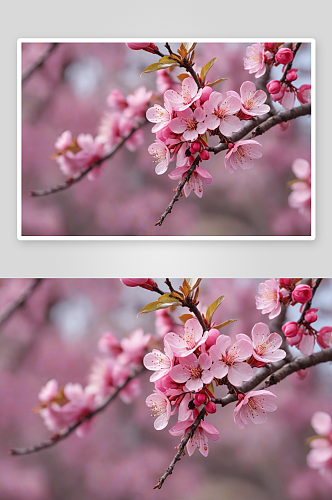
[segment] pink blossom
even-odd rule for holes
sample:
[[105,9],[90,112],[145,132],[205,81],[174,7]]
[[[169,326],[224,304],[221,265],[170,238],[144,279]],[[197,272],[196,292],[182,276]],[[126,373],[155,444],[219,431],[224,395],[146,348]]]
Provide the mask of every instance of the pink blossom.
[[318,318],[316,313],[318,312],[318,308],[309,308],[306,313],[304,318],[306,322],[311,323],[312,323],[318,320],[316,319]]
[[126,99],[128,104],[128,106],[125,111],[126,116],[143,118],[146,114],[146,109],[149,102],[153,94],[153,91],[147,91],[145,86],[141,86],[133,91],[133,93],[128,95]]
[[[186,446],[189,457],[194,453],[195,449],[197,448],[203,456],[207,456],[209,451],[208,442],[208,438],[214,441],[218,441],[220,437],[219,433],[216,428],[207,422],[201,420],[198,427],[193,436],[189,440]],[[171,429],[169,431],[171,435],[178,436],[185,436],[189,432],[190,428],[194,421],[194,418],[192,418],[187,420],[179,422]]]
[[250,380],[253,375],[253,369],[245,362],[252,354],[253,349],[250,340],[240,339],[231,346],[231,340],[228,336],[221,334],[217,339],[215,344],[210,349],[210,355],[213,361],[211,371],[214,377],[221,379],[227,375],[230,383],[235,385],[239,385],[244,381]]
[[295,98],[295,91],[293,88],[289,87],[284,83],[281,85],[280,92],[271,94],[271,97],[273,101],[278,102],[287,110],[291,110],[294,106]]
[[173,109],[178,111],[182,111],[190,107],[193,103],[199,99],[202,93],[202,89],[198,89],[197,85],[195,81],[191,76],[183,80],[180,93],[174,90],[168,90],[165,92],[165,96],[169,101]]
[[173,81],[167,69],[162,69],[157,71],[156,78],[156,82],[157,90],[158,90],[160,94],[164,94],[167,90],[171,89],[175,86],[174,85]]
[[234,173],[239,166],[243,169],[249,169],[253,167],[254,163],[253,159],[261,158],[262,154],[260,150],[261,144],[254,140],[243,140],[236,143],[228,150],[224,159],[225,166],[229,171],[230,173]]
[[107,99],[107,103],[111,108],[115,108],[120,111],[122,111],[127,108],[128,104],[126,99],[123,95],[120,90],[116,89],[115,89],[108,95]]
[[292,69],[288,71],[286,75],[286,79],[291,82],[296,80],[297,78],[297,73],[298,69],[296,68],[292,68]]
[[162,392],[157,389],[155,389],[153,394],[152,394],[146,398],[146,402],[147,406],[151,408],[151,415],[158,418],[154,421],[154,426],[156,430],[160,430],[164,429],[167,425],[171,414],[171,405],[168,399]]
[[297,322],[287,322],[282,326],[282,330],[285,336],[288,337],[295,337],[298,333],[298,326]]
[[197,360],[196,354],[191,354],[185,357],[179,359],[180,363],[172,368],[170,372],[170,377],[175,381],[179,383],[185,383],[185,389],[192,392],[198,392],[202,389],[204,384],[209,385],[214,377],[210,370],[212,363],[211,357],[207,353],[202,353]]
[[265,390],[260,390],[256,391],[251,391],[239,400],[234,410],[233,416],[236,424],[243,430],[251,420],[254,424],[261,424],[266,422],[267,418],[267,412],[275,411],[278,408],[274,402],[275,395],[269,391]]
[[309,102],[311,102],[311,85],[309,84],[303,84],[305,85],[301,85],[297,91],[297,98],[301,104],[305,104]]
[[154,44],[148,42],[137,43],[129,42],[131,43],[126,43],[127,47],[133,50],[138,50],[145,49],[149,47]]
[[124,337],[120,342],[123,351],[118,357],[119,363],[126,364],[128,363],[141,364],[146,348],[152,337],[152,334],[144,334],[143,329],[139,328],[130,333],[128,337]]
[[292,193],[289,195],[288,202],[291,207],[299,210],[302,214],[310,217],[311,199],[311,171],[310,164],[306,160],[301,158],[297,158],[292,165],[292,169],[294,173],[299,180],[294,180],[291,185]]
[[255,77],[258,78],[265,74],[266,70],[265,59],[265,55],[263,47],[259,42],[250,46],[246,50],[246,56],[244,59],[244,69],[249,71],[250,74],[255,73]]
[[[184,193],[187,198],[192,190],[200,199],[203,194],[203,188],[202,183],[208,184],[212,183],[212,177],[206,170],[201,167],[196,166],[196,167],[189,180],[185,183],[184,188]],[[190,167],[189,164],[188,166],[178,167],[169,174],[169,177],[174,180],[179,179],[185,177],[186,174]]]
[[151,122],[157,124],[152,128],[152,132],[156,132],[164,128],[169,124],[172,119],[172,108],[166,96],[164,102],[165,108],[164,108],[158,104],[154,104],[154,108],[149,108],[146,113],[146,118]]
[[314,413],[311,420],[311,425],[317,433],[319,435],[310,440],[310,447],[312,448],[307,457],[307,462],[308,466],[314,469],[318,469],[320,474],[324,476],[328,476],[332,480],[332,420],[329,414],[319,411]]
[[166,309],[162,309],[155,312],[156,317],[155,320],[155,328],[157,336],[163,339],[167,333],[174,331],[178,333],[182,329],[181,325],[175,324],[168,310]]
[[129,287],[135,287],[139,286],[146,289],[151,290],[155,287],[157,287],[157,285],[154,280],[153,280],[149,278],[120,278],[120,281],[125,285]]
[[287,341],[289,345],[294,346],[299,349],[302,354],[306,356],[312,354],[314,349],[315,341],[315,337],[312,333],[305,330],[301,325],[296,335],[292,337],[287,337]]
[[122,351],[122,348],[120,343],[113,333],[107,331],[99,341],[98,343],[98,347],[100,351],[100,352],[110,354],[115,357],[119,355]]
[[222,94],[218,92],[212,92],[208,100],[204,104],[204,110],[206,114],[205,124],[209,130],[214,130],[219,127],[220,132],[229,137],[232,133],[240,130],[242,126],[240,119],[233,115],[241,109],[241,103],[239,97],[232,95],[223,100]]
[[38,398],[41,402],[43,404],[51,402],[57,395],[59,391],[59,388],[58,383],[55,379],[51,379],[53,380],[48,381],[46,385],[41,389],[38,395]]
[[278,94],[281,90],[281,85],[279,81],[280,80],[273,80],[269,82],[268,83],[266,86],[270,94]]
[[278,284],[274,278],[271,279],[259,284],[258,291],[259,294],[256,297],[256,307],[258,310],[262,310],[262,314],[269,313],[269,319],[272,319],[279,315],[281,311],[281,305],[280,300],[281,296],[280,289]]
[[284,65],[287,64],[293,60],[293,53],[291,49],[287,48],[280,48],[277,52],[275,56],[276,61],[279,63]]
[[[100,160],[104,155],[104,141],[99,137],[93,138],[92,134],[79,134],[76,140],[69,144],[65,150],[59,155],[55,159],[64,175],[71,175],[85,169],[94,163]],[[55,143],[56,147],[61,145],[62,146],[68,144],[69,134],[65,137],[66,131]]]
[[179,335],[173,332],[169,333],[165,336],[165,341],[167,341],[175,355],[179,357],[185,357],[194,352],[197,348],[205,342],[208,336],[208,332],[206,330],[204,333],[202,327],[199,322],[196,318],[192,318],[187,321],[184,326],[184,331]]
[[320,347],[323,349],[332,347],[332,326],[326,326],[322,328],[318,331],[317,337],[317,341]]
[[155,168],[157,175],[160,175],[167,171],[170,160],[170,153],[167,147],[162,141],[157,138],[155,143],[149,146],[148,151],[153,158],[153,162],[157,164]]
[[270,108],[268,105],[264,104],[267,98],[267,94],[262,90],[256,90],[256,87],[254,83],[249,81],[247,81],[242,84],[240,88],[240,92],[241,98],[240,98],[236,92],[232,91],[227,92],[228,96],[232,95],[241,99],[241,108],[242,112],[250,116],[256,116],[264,114],[269,112]]
[[183,139],[186,141],[194,141],[198,138],[198,134],[203,135],[206,131],[208,126],[204,122],[206,115],[205,111],[201,108],[197,107],[194,112],[189,108],[188,108],[183,111],[178,111],[177,117],[172,120],[169,124],[169,128],[175,133],[179,134],[183,134]]
[[310,286],[305,284],[301,284],[296,286],[292,293],[292,299],[297,302],[303,304],[304,304],[309,301],[312,297],[312,290]]
[[60,137],[58,137],[55,143],[55,147],[57,151],[61,152],[65,152],[65,151],[71,144],[73,140],[72,133],[68,130],[67,130],[63,132]]
[[270,333],[269,327],[263,323],[258,323],[254,325],[252,330],[253,350],[253,355],[256,360],[261,361],[265,363],[270,363],[278,361],[282,359],[286,356],[286,352],[279,348],[282,343],[282,338],[279,334],[275,333]]
[[150,381],[153,382],[163,377],[169,373],[172,368],[174,364],[174,355],[167,341],[164,342],[165,349],[165,353],[163,353],[159,350],[155,349],[150,353],[146,354],[143,360],[143,364],[147,369],[155,371],[150,377]]

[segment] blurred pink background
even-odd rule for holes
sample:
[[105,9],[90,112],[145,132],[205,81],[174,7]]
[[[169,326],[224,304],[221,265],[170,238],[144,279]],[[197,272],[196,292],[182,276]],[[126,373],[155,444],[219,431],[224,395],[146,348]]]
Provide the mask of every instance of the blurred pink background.
[[[289,188],[287,182],[295,178],[290,166],[298,156],[310,161],[310,117],[306,116],[293,121],[284,133],[277,126],[257,139],[262,145],[263,157],[255,162],[254,169],[237,171],[233,176],[224,167],[224,151],[203,164],[213,177],[212,185],[204,186],[204,195],[200,201],[192,192],[188,199],[181,198],[160,228],[154,226],[172,198],[178,183],[169,179],[167,175],[157,176],[147,147],[154,142],[155,135],[151,133],[152,124],[144,125],[145,142],[137,152],[131,153],[125,147],[104,164],[102,175],[95,181],[83,180],[65,191],[41,198],[31,198],[28,192],[53,186],[66,180],[55,161],[49,158],[55,151],[54,144],[59,134],[68,129],[75,135],[86,132],[96,136],[103,112],[107,110],[106,98],[113,89],[118,88],[125,96],[140,85],[156,90],[155,73],[140,75],[144,68],[155,61],[157,57],[143,51],[131,51],[122,43],[61,43],[52,53],[42,68],[37,70],[23,86],[22,97],[22,236],[207,236],[211,235],[230,236],[293,236],[310,235],[310,222],[288,205]],[[198,65],[202,66],[213,57],[219,58],[209,74],[211,81],[222,77],[228,79],[213,88],[224,94],[229,90],[239,91],[240,86],[245,80],[257,81],[243,67],[243,57],[248,43],[199,43],[195,52]],[[310,44],[303,44],[296,57],[294,65],[299,68],[297,86],[311,81]],[[22,65],[23,71],[47,48],[48,44],[26,43],[22,47]],[[281,68],[273,68],[271,78],[281,78]],[[174,50],[180,44],[172,43]]]
[[[241,431],[233,421],[233,404],[220,409],[208,419],[220,431],[220,441],[210,443],[209,458],[204,458],[196,451],[192,457],[184,456],[160,491],[152,489],[173,459],[179,439],[166,431],[177,422],[174,416],[166,430],[156,432],[144,400],[154,389],[147,372],[141,377],[143,384],[141,397],[129,406],[117,399],[95,420],[93,431],[85,438],[79,438],[74,434],[54,447],[29,456],[13,457],[8,455],[9,448],[30,446],[50,437],[39,416],[31,411],[38,405],[38,391],[50,378],[57,378],[61,386],[70,381],[85,384],[93,360],[98,355],[97,342],[106,331],[112,331],[119,339],[139,326],[147,333],[155,333],[155,313],[136,316],[141,307],[155,299],[155,294],[140,288],[131,289],[122,285],[118,279],[44,279],[23,307],[15,313],[0,329],[0,435],[0,498],[6,500],[86,500],[90,499],[139,500],[178,498],[196,500],[244,498],[248,500],[331,500],[331,488],[316,472],[307,467],[305,458],[310,448],[304,443],[307,437],[315,434],[309,422],[314,411],[319,410],[332,413],[331,386],[331,365],[323,365],[312,368],[307,378],[301,381],[293,375],[271,390],[277,395],[278,411],[269,414],[267,424],[251,425]],[[239,333],[249,334],[257,321],[268,323],[268,318],[255,309],[255,296],[258,285],[264,279],[205,279],[200,286],[200,308],[206,307],[221,294],[227,296],[213,318],[219,323],[233,317],[238,320],[222,331],[232,337]],[[314,300],[314,307],[320,307],[317,328],[332,324],[332,280],[326,279],[319,288]],[[1,279],[0,284],[0,312],[4,310],[32,280],[26,279]],[[299,310],[290,307],[288,320],[298,320]],[[162,279],[155,279],[161,289],[166,289]],[[176,288],[182,283],[178,278],[171,281]],[[182,314],[175,310],[174,319]],[[219,388],[220,396],[224,394],[224,388]]]

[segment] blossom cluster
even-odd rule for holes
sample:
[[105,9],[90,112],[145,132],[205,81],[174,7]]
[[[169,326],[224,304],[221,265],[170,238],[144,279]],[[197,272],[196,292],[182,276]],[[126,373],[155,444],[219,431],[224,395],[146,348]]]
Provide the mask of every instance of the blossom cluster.
[[283,47],[284,43],[257,43],[250,46],[246,49],[246,56],[244,59],[244,67],[250,74],[255,73],[255,77],[258,78],[264,75],[267,67],[283,65],[283,77],[279,80],[272,80],[267,83],[267,88],[273,101],[278,102],[286,109],[289,110],[294,108],[295,96],[302,105],[311,101],[311,85],[307,84],[302,85],[297,89],[293,83],[297,78],[297,74],[298,68],[286,68],[287,64],[292,63],[296,46],[291,48]]
[[[225,166],[232,174],[239,166],[244,169],[252,168],[254,164],[253,160],[261,157],[260,144],[254,140],[244,140],[233,143],[227,140],[234,132],[238,132],[242,127],[242,120],[250,120],[254,117],[265,114],[271,109],[265,102],[267,98],[266,92],[257,89],[254,83],[247,81],[241,85],[240,94],[234,91],[228,91],[224,97],[220,92],[213,91],[209,84],[199,89],[194,78],[188,75],[182,82],[181,87],[167,90],[164,94],[164,107],[158,104],[148,110],[146,114],[147,119],[154,124],[152,132],[156,133],[156,141],[147,148],[156,164],[155,171],[159,176],[167,171],[170,162],[176,160],[176,168],[168,175],[172,179],[183,179],[198,155],[199,163],[209,159],[207,135],[219,135],[229,146],[224,160]],[[193,191],[200,198],[203,194],[202,183],[209,184],[213,181],[211,174],[197,163],[192,175],[183,188],[186,197]]]
[[312,426],[318,435],[309,439],[311,450],[307,457],[307,463],[309,467],[318,470],[319,474],[325,478],[332,486],[332,418],[327,412],[318,411],[313,414],[311,421]]
[[[50,380],[41,390],[39,394],[40,406],[36,408],[48,429],[53,432],[64,431],[87,417],[76,429],[76,434],[81,437],[86,435],[90,431],[93,420],[93,412],[102,404],[106,397],[111,395],[129,379],[142,364],[142,360],[152,336],[144,333],[142,329],[138,329],[119,341],[112,332],[105,333],[98,343],[99,351],[106,356],[97,358],[92,366],[87,385],[85,387],[77,383],[68,383],[61,387],[55,379]],[[119,391],[119,397],[127,404],[131,403],[140,393],[140,382],[137,378],[133,378]]]
[[[239,397],[234,412],[234,420],[242,430],[251,421],[257,424],[265,422],[267,418],[266,413],[277,409],[274,400],[276,396],[267,390],[250,391],[246,395],[236,388],[245,381],[249,381],[254,373],[253,367],[261,367],[280,360],[286,356],[285,350],[279,349],[283,340],[278,333],[270,333],[269,327],[263,323],[258,323],[253,327],[251,339],[247,334],[238,334],[234,343],[229,336],[220,333],[218,329],[214,328],[204,331],[198,319],[190,318],[185,323],[182,331],[167,333],[164,338],[164,352],[158,349],[154,349],[144,357],[143,363],[146,368],[154,372],[149,379],[155,383],[155,391],[145,400],[153,416],[157,417],[154,422],[155,429],[160,430],[166,427],[171,416],[177,413],[179,421],[168,431],[174,436],[183,436],[187,433],[203,406],[207,415],[216,412],[214,393],[215,386],[224,384],[233,389]],[[219,439],[219,431],[202,419],[187,445],[188,454],[192,455],[196,448],[206,457],[208,453],[208,438],[215,441]]]
[[[280,314],[282,304],[286,306],[291,305],[301,304],[301,308],[312,299],[313,294],[312,290],[313,284],[309,285],[300,283],[301,279],[282,278],[277,281],[273,278],[264,282],[259,284],[259,292],[256,298],[256,308],[264,314],[269,313],[269,319],[273,319]],[[317,331],[312,325],[317,319],[318,308],[310,308],[305,311],[304,317],[297,322],[289,321],[282,326],[282,330],[290,346],[294,346],[299,349],[302,354],[309,355],[313,352],[316,339],[319,346],[323,349],[332,347],[332,326],[326,326]]]

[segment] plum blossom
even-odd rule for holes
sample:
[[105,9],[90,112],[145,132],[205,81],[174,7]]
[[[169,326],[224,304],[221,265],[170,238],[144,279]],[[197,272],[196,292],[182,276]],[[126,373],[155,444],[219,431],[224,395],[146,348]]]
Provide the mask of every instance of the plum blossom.
[[153,417],[157,417],[154,422],[154,426],[156,430],[160,430],[164,429],[167,425],[171,414],[171,405],[167,397],[162,392],[157,389],[155,389],[153,394],[152,394],[146,398],[146,402],[147,406],[151,408],[150,412]]
[[188,391],[197,392],[201,390],[204,384],[209,385],[214,377],[210,370],[212,363],[211,357],[206,353],[202,353],[197,360],[196,354],[191,354],[188,356],[179,359],[180,363],[172,368],[170,372],[170,377],[176,382],[181,383],[185,383],[185,387]]
[[155,168],[156,174],[160,175],[167,171],[170,160],[170,154],[169,150],[165,144],[160,140],[156,137],[156,142],[149,146],[148,151],[153,158],[153,162],[157,164]]
[[239,385],[244,381],[250,380],[253,375],[253,369],[245,362],[252,354],[253,349],[250,340],[239,338],[231,347],[231,340],[228,336],[221,334],[217,339],[215,344],[211,347],[209,352],[213,362],[211,369],[213,376],[219,379],[221,379],[227,375],[230,383],[235,385]]
[[253,355],[256,360],[266,363],[270,363],[274,362],[279,361],[285,357],[286,353],[283,349],[279,349],[282,343],[282,338],[279,334],[275,333],[270,333],[269,327],[263,323],[258,323],[254,325],[252,331],[253,351]]
[[263,46],[259,42],[250,46],[246,50],[246,57],[244,57],[244,69],[249,71],[250,74],[255,73],[255,77],[258,78],[265,74],[266,70],[265,59],[265,55]]
[[173,332],[168,333],[165,337],[165,341],[167,341],[175,355],[179,357],[185,357],[194,352],[197,348],[205,342],[208,336],[208,332],[206,330],[204,333],[202,327],[199,322],[196,318],[192,318],[187,321],[184,326],[184,331],[179,335]]
[[[194,453],[195,449],[197,448],[203,456],[207,456],[209,451],[208,442],[208,438],[214,441],[218,441],[220,437],[219,433],[215,427],[207,422],[201,420],[193,436],[189,440],[186,446],[189,457]],[[178,436],[186,435],[189,431],[192,424],[197,415],[197,409],[194,414],[194,418],[179,422],[173,427],[169,431],[171,435]]]
[[169,100],[170,104],[174,110],[178,111],[182,111],[190,107],[193,103],[199,99],[202,93],[202,89],[198,89],[197,85],[195,81],[192,77],[188,77],[183,80],[180,92],[170,89],[165,92],[165,97]]
[[169,124],[172,119],[173,111],[172,113],[172,108],[166,96],[164,102],[165,108],[164,108],[158,104],[154,104],[154,107],[148,109],[146,113],[146,118],[151,122],[157,124],[153,126],[152,131],[154,133],[164,128]]
[[256,391],[251,391],[245,395],[239,395],[239,400],[233,412],[233,417],[236,424],[243,430],[251,420],[254,424],[261,424],[266,422],[267,418],[267,412],[275,411],[277,407],[274,401],[275,395],[269,391],[265,390],[260,390]]
[[310,300],[311,300],[312,296],[312,290],[310,286],[305,284],[300,284],[295,287],[295,288],[292,293],[292,299],[297,302],[304,304]]
[[[212,176],[204,169],[202,167],[196,166],[195,169],[190,178],[185,184],[183,190],[186,197],[188,197],[192,190],[200,199],[203,195],[203,188],[202,183],[208,184],[212,183]],[[184,166],[182,167],[178,167],[169,174],[169,177],[174,180],[184,178],[190,167],[188,166]]]
[[229,149],[224,159],[225,166],[229,171],[230,173],[234,173],[239,166],[243,169],[251,169],[254,165],[254,159],[260,158],[262,154],[260,150],[261,144],[254,140],[243,140],[233,144],[229,144]]
[[147,369],[155,371],[150,377],[150,381],[153,382],[163,377],[169,373],[172,368],[174,364],[174,355],[167,341],[164,342],[165,349],[165,353],[163,353],[157,349],[153,349],[151,353],[146,354],[143,360],[143,364]]
[[307,462],[308,466],[314,469],[318,469],[319,473],[324,477],[332,484],[332,420],[330,415],[325,412],[318,411],[313,414],[311,421],[311,425],[317,433],[319,435],[310,440],[310,447],[312,448],[307,457]]
[[297,178],[297,179],[291,182],[291,186],[292,192],[289,196],[288,201],[289,205],[293,208],[298,209],[301,214],[310,218],[311,198],[311,170],[309,162],[301,158],[297,158],[292,165],[292,169]]
[[317,341],[320,347],[323,349],[327,348],[332,347],[332,326],[325,326],[320,329],[317,335]]
[[269,313],[269,319],[273,319],[279,315],[281,311],[281,302],[280,304],[281,294],[278,282],[273,278],[268,280],[267,279],[264,283],[260,283],[258,289],[258,294],[256,297],[256,307],[258,310],[262,310],[262,314],[266,314]]
[[311,102],[311,85],[309,84],[302,84],[297,91],[297,98],[301,104],[305,104],[309,102]]
[[312,333],[308,331],[300,324],[296,335],[290,336],[287,337],[287,341],[289,345],[294,346],[299,349],[302,354],[306,356],[312,354],[314,349],[315,341],[315,337]]
[[146,113],[146,109],[149,102],[153,94],[153,91],[147,91],[145,86],[140,86],[131,94],[128,95],[126,99],[128,106],[125,111],[126,116],[132,117],[141,118],[145,117]]
[[267,94],[262,90],[256,90],[256,87],[254,83],[249,81],[245,81],[240,88],[240,92],[241,98],[237,93],[233,91],[226,92],[228,96],[232,95],[236,97],[241,100],[241,109],[244,114],[251,116],[256,116],[264,114],[269,112],[270,108],[268,105],[264,104],[267,98]]
[[148,344],[152,338],[152,334],[144,334],[143,329],[139,328],[129,334],[129,336],[121,339],[120,344],[122,348],[123,352],[119,355],[117,359],[119,363],[125,364],[132,363],[140,365],[146,349]]
[[206,115],[205,111],[201,108],[197,107],[194,112],[189,108],[184,110],[177,113],[177,117],[172,120],[169,124],[169,128],[175,133],[179,134],[183,134],[183,139],[186,141],[194,141],[198,138],[198,134],[203,135],[206,131],[208,126],[204,122]]
[[242,126],[241,121],[238,117],[233,115],[241,109],[241,104],[239,98],[233,95],[230,96],[223,100],[222,94],[218,92],[212,92],[208,99],[203,106],[206,114],[205,124],[209,130],[214,130],[219,127],[220,132],[226,136],[230,136],[232,133],[240,130]]

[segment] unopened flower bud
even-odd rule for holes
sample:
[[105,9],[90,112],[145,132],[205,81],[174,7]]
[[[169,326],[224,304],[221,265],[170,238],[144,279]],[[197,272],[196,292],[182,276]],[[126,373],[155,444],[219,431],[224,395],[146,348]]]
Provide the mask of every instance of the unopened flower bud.
[[216,406],[214,402],[210,401],[209,401],[205,407],[205,409],[207,412],[208,413],[215,413],[216,411]]
[[202,93],[200,97],[200,101],[202,104],[208,100],[213,90],[210,86],[207,86],[203,88]]
[[270,94],[277,94],[279,93],[281,89],[281,85],[279,81],[277,80],[273,80],[269,82],[268,83],[266,86]]
[[279,282],[280,287],[289,287],[291,285],[292,279],[290,278],[281,278],[278,280]]
[[290,337],[295,337],[298,333],[298,326],[296,322],[287,322],[282,326],[282,330],[285,336],[289,338]]
[[295,81],[297,78],[297,73],[298,69],[293,68],[286,73],[286,77],[289,82]]
[[305,321],[309,322],[307,323],[312,323],[316,321],[317,320],[317,316],[316,312],[319,310],[316,308],[312,308],[307,311],[305,315]]
[[202,393],[199,393],[195,395],[194,402],[196,406],[200,406],[200,405],[205,403],[206,399],[206,395]]
[[199,152],[201,148],[201,145],[197,142],[195,142],[191,144],[190,148],[190,152],[193,154]]
[[205,343],[206,347],[209,348],[216,343],[217,338],[221,335],[220,334],[219,330],[212,328],[208,333],[208,337]]
[[303,304],[304,304],[309,301],[312,297],[312,290],[310,286],[303,284],[304,285],[300,285],[296,286],[296,287],[292,293],[292,299],[297,302]]
[[138,43],[133,43],[129,42],[131,43],[126,43],[127,47],[133,50],[141,50],[146,48],[150,46],[150,42]]
[[293,52],[288,48],[283,48],[279,49],[275,57],[276,61],[279,63],[284,65],[287,64],[293,60]]
[[200,154],[200,158],[203,160],[208,160],[210,157],[209,152],[207,150],[203,150]]
[[264,45],[264,49],[268,50],[272,50],[274,47],[274,43],[269,42],[267,43],[262,44]]
[[295,373],[295,374],[299,380],[303,380],[307,377],[308,373],[308,368],[300,370],[296,372]]

